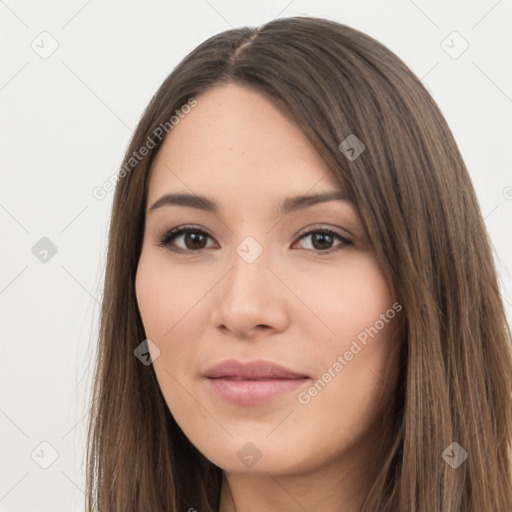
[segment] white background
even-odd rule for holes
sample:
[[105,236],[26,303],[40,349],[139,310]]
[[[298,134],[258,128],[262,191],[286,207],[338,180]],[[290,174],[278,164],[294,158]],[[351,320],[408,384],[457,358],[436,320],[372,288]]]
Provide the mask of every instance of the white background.
[[[117,172],[130,137],[147,102],[179,60],[206,38],[233,27],[260,25],[276,17],[307,15],[326,17],[361,30],[388,46],[421,78],[445,115],[468,166],[495,249],[508,315],[512,318],[512,231],[509,226],[512,212],[512,75],[509,62],[512,51],[512,0],[451,2],[447,1],[270,1],[237,2],[228,0],[158,1],[29,1],[0,0],[1,187],[0,192],[1,258],[0,270],[1,358],[0,440],[1,444],[0,511],[83,511],[85,431],[106,249],[106,237],[113,193],[101,201],[94,198],[91,190]],[[469,43],[469,48],[455,60],[440,45],[455,30]],[[42,237],[50,238],[58,252],[44,264],[31,251]],[[45,30],[58,42],[57,50],[44,60],[30,45],[49,48],[51,40],[40,41]],[[46,470],[38,464],[51,461],[51,448],[42,442],[49,443],[59,456]]]

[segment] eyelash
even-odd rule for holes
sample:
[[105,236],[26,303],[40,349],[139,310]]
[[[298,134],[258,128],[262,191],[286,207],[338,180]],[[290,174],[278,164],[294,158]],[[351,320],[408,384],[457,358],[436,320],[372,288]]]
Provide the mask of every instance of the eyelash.
[[[195,250],[186,250],[174,247],[169,244],[182,234],[191,233],[197,233],[211,237],[207,232],[199,228],[195,228],[187,226],[175,228],[165,233],[157,243],[157,246],[165,248],[173,252],[185,254],[200,253],[206,249],[206,248]],[[321,251],[322,250],[306,249],[305,250],[314,252],[317,254],[322,255],[331,254],[340,250],[345,246],[349,246],[353,245],[353,242],[335,231],[327,228],[323,228],[321,229],[314,229],[306,232],[300,235],[299,240],[300,240],[314,233],[321,233],[331,235],[338,238],[342,242],[337,248]]]

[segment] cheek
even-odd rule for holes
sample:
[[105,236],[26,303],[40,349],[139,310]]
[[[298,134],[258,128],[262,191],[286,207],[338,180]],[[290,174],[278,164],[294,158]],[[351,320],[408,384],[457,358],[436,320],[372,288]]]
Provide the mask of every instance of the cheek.
[[[394,390],[398,344],[397,335],[397,324],[401,308],[392,298],[387,283],[372,255],[361,255],[354,264],[346,268],[346,272],[333,273],[328,283],[328,288],[311,287],[310,293],[314,300],[320,317],[331,331],[323,338],[323,342],[313,345],[317,384],[311,391],[311,397],[319,395],[316,405],[324,410],[337,410],[341,401],[347,411],[361,411],[371,404],[376,404]],[[313,325],[318,328],[318,322],[314,324],[311,320],[309,337],[314,340]]]
[[[364,331],[358,323],[360,318],[355,319],[347,316],[346,320],[354,323],[348,326],[338,323],[338,336],[329,340],[318,353],[317,369],[310,386],[297,397],[302,409],[305,425],[309,422],[311,431],[321,431],[322,435],[316,437],[314,450],[321,454],[329,453],[333,446],[347,447],[359,441],[372,431],[392,399],[397,382],[399,341],[396,336],[397,318],[392,319],[381,329]],[[343,327],[354,333],[363,332],[367,337],[346,336]],[[367,315],[369,320],[373,315]],[[359,339],[365,339],[364,343]]]
[[193,331],[198,328],[200,322],[190,320],[197,315],[201,305],[199,299],[205,294],[204,285],[185,268],[169,268],[168,262],[160,261],[154,254],[142,252],[138,267],[135,282],[136,297],[146,336],[150,340],[159,348],[158,358],[153,355],[153,365],[158,381],[170,410],[187,411],[191,408],[190,398],[177,383],[183,382],[186,369],[193,367],[194,357],[198,350],[197,343],[201,336]]
[[137,301],[147,336],[151,339],[151,335],[157,339],[165,340],[170,339],[174,331],[180,327],[180,322],[190,314],[205,292],[204,285],[190,269],[183,266],[170,268],[168,263],[152,256],[146,256],[143,251],[139,262],[135,284]]
[[196,366],[197,356],[201,349],[200,345],[208,318],[207,301],[202,300],[214,283],[209,279],[198,279],[198,270],[191,265],[170,265],[163,256],[143,252],[140,259],[135,282],[137,300],[146,336],[150,340],[159,348],[159,354],[152,363],[169,405],[176,400],[175,394],[179,389],[174,378],[181,382],[190,376],[186,373]]
[[136,298],[145,331],[148,338],[157,337],[156,334],[160,333],[165,315],[167,295],[163,293],[165,286],[162,286],[162,276],[165,280],[165,276],[159,274],[150,263],[143,253],[140,258],[135,281]]
[[[378,327],[383,328],[379,319],[392,307],[393,300],[390,294],[388,285],[371,253],[355,253],[351,259],[347,258],[346,264],[335,269],[329,268],[311,277],[302,281],[301,296],[307,297],[311,310],[316,315],[310,315],[311,321],[311,328],[320,326],[319,332],[325,333],[322,337],[332,343],[336,344],[339,350],[347,350],[351,340],[360,335],[364,338],[365,330],[373,326],[378,321]],[[325,329],[318,323],[319,319],[323,322]]]

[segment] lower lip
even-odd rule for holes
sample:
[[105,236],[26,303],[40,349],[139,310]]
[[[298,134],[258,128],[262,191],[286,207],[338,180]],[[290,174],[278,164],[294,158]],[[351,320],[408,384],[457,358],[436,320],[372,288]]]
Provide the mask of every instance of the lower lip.
[[294,390],[305,383],[309,379],[305,378],[289,379],[247,380],[240,380],[225,378],[208,378],[207,380],[215,392],[228,402],[240,405],[256,405],[269,402],[278,397]]

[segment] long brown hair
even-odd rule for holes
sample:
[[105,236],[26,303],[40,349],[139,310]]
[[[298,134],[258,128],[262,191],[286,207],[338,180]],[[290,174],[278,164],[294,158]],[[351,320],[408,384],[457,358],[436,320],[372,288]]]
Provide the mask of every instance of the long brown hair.
[[[111,218],[97,358],[88,435],[86,496],[88,509],[104,512],[218,510],[222,472],[190,443],[170,414],[151,365],[145,366],[134,355],[134,350],[146,338],[136,300],[134,282],[143,239],[148,185],[152,163],[163,140],[162,131],[176,111],[211,88],[233,82],[259,91],[294,119],[355,203],[394,296],[403,305],[400,356],[400,376],[392,405],[393,435],[385,461],[361,511],[480,512],[512,510],[512,474],[511,465],[512,411],[511,404],[512,374],[511,335],[500,294],[491,245],[468,172],[447,123],[427,90],[401,59],[376,40],[352,28],[323,18],[295,17],[274,20],[258,28],[233,29],[211,37],[186,56],[162,84],[144,112],[128,148],[117,180]],[[350,135],[358,138],[366,147],[357,158],[349,158],[341,143]],[[455,469],[442,454],[453,455],[453,441],[468,453],[468,459]]]

